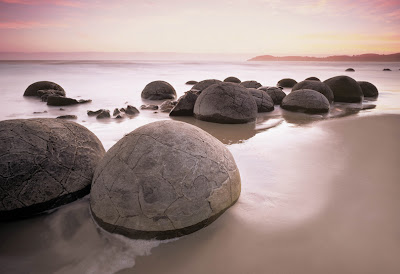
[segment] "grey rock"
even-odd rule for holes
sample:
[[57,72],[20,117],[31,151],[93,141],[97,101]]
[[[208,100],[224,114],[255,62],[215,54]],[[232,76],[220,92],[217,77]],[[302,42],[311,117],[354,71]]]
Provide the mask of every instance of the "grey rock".
[[149,110],[157,110],[159,107],[156,105],[141,105],[140,109]]
[[77,101],[79,102],[77,103],[81,104],[93,102],[92,101],[91,99],[81,99]]
[[109,110],[102,110],[96,117],[96,119],[102,119],[109,118],[111,117],[110,112]]
[[226,77],[228,78],[224,79],[224,82],[240,83],[241,83],[241,80],[236,77],[230,76],[231,77]]
[[363,94],[360,86],[353,78],[346,76],[337,76],[328,79],[324,81],[331,89],[334,95],[334,102],[342,102],[355,103],[363,101]]
[[65,96],[66,94],[63,88],[59,85],[53,82],[49,81],[38,81],[40,82],[36,82],[28,86],[24,93],[24,96],[36,96],[40,97],[40,95],[38,93],[39,90],[56,90],[60,91],[57,93],[61,95],[61,96]]
[[121,115],[119,114],[114,118],[116,119],[120,119],[125,118]]
[[293,91],[284,98],[280,106],[284,109],[292,111],[308,113],[312,114],[317,113],[325,113],[329,111],[330,104],[327,98],[322,94],[314,90],[308,89],[302,89]]
[[250,88],[248,90],[257,104],[258,112],[269,112],[274,110],[274,103],[272,99],[267,93],[267,92],[263,90]]
[[356,71],[352,68],[348,68],[344,71],[349,72],[354,72]]
[[392,71],[392,70],[388,68],[384,68],[383,71]]
[[113,116],[115,116],[119,114],[120,114],[120,110],[117,108],[115,108],[113,112]]
[[161,112],[169,112],[174,108],[176,104],[172,101],[171,100],[167,100],[165,101],[161,104],[159,108]]
[[88,110],[87,113],[88,116],[96,116],[100,114],[102,112],[106,110],[104,109],[100,109],[96,111],[94,111]]
[[221,83],[210,86],[200,94],[196,101],[194,109],[194,116],[198,119],[211,122],[222,123],[245,123],[253,121],[256,119],[257,111],[257,106],[255,101],[246,88],[238,84],[221,82]]
[[135,115],[139,114],[139,110],[135,107],[130,105],[128,105],[125,110],[125,114],[131,115]]
[[64,115],[56,117],[58,119],[77,119],[77,116],[75,115]]
[[270,87],[264,86],[266,87],[261,87],[258,89],[266,91],[273,101],[275,105],[280,105],[283,99],[286,95],[285,92],[283,92],[281,88],[277,87]]
[[262,86],[259,82],[252,80],[248,80],[250,81],[244,81],[239,84],[247,88],[254,88],[256,89]]
[[297,83],[292,89],[292,91],[298,90],[301,89],[311,89],[319,92],[325,96],[328,100],[329,102],[333,102],[334,98],[333,92],[329,86],[325,83],[317,81],[307,80]]
[[153,238],[162,239],[178,237],[199,230],[215,220],[239,198],[241,186],[239,171],[230,152],[222,143],[212,136],[199,128],[186,123],[168,120],[151,123],[137,129],[125,136],[108,151],[96,170],[92,185],[90,203],[92,215],[98,224],[106,230],[133,238],[149,239]]
[[205,89],[210,86],[214,84],[221,83],[221,81],[216,79],[208,79],[199,82],[193,86],[191,90],[194,90],[199,94]]
[[304,80],[320,81],[320,79],[316,77],[309,77]]
[[293,79],[289,78],[285,78],[278,81],[277,86],[286,87],[290,87],[290,88],[294,86],[296,83],[297,85],[297,81]]
[[189,91],[184,95],[180,97],[176,105],[171,111],[169,115],[172,116],[192,116],[193,114],[194,106],[198,96],[197,94]]
[[172,85],[164,81],[157,80],[150,83],[146,85],[141,94],[141,97],[144,99],[155,100],[172,99],[176,98],[176,92]]
[[377,88],[376,87],[376,86],[369,82],[365,81],[358,81],[357,83],[359,84],[363,93],[364,97],[377,97],[379,93]]
[[185,83],[187,85],[194,85],[198,83],[198,81],[190,80]]
[[50,89],[48,90],[38,90],[37,93],[39,97],[40,97],[42,101],[47,102],[47,98],[52,95],[54,96],[58,96],[65,97],[65,91],[63,91]]
[[37,119],[21,119],[0,121],[0,154],[2,159],[0,163],[0,220],[6,220],[27,217],[62,205],[84,196],[89,193],[92,177],[96,166],[105,153],[103,146],[96,136],[86,128],[74,122],[60,119],[41,118]]
[[79,103],[76,99],[65,97],[51,95],[47,97],[47,105],[54,106],[65,106],[70,105],[79,104]]

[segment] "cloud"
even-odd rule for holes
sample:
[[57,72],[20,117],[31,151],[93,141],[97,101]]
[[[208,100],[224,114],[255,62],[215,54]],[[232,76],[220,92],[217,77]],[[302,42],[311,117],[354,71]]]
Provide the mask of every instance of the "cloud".
[[79,7],[83,5],[84,4],[80,1],[68,0],[0,0],[1,3],[11,4],[28,5],[54,5],[70,7]]

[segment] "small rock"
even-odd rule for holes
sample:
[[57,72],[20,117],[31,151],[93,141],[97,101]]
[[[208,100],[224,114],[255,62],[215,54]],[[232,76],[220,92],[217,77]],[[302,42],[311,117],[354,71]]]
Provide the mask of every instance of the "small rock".
[[125,110],[125,113],[129,115],[134,115],[139,114],[139,110],[135,107],[130,105],[128,105]]
[[98,114],[96,118],[99,119],[109,118],[111,117],[110,115],[110,111],[108,110],[101,110],[103,111],[99,114]]
[[390,71],[392,70],[388,68],[384,68],[383,71]]
[[47,113],[47,111],[42,111],[44,112],[33,112],[33,114],[38,114]]
[[149,110],[157,110],[159,107],[156,105],[141,105],[140,109]]
[[62,111],[66,110],[63,108],[58,109],[61,111]]
[[185,83],[187,85],[194,85],[198,83],[198,81],[190,80]]
[[82,104],[92,102],[92,100],[90,99],[81,99],[77,101],[79,102],[77,103]]
[[96,111],[94,111],[88,110],[87,113],[88,116],[95,116],[99,114],[104,111],[106,110],[104,109],[100,109]]
[[77,119],[77,116],[75,115],[64,115],[56,117],[58,119]]
[[119,114],[114,118],[119,119],[120,119],[125,118]]
[[165,101],[161,104],[159,108],[161,112],[169,112],[174,108],[175,104],[170,100],[166,100],[168,101]]
[[113,112],[113,116],[115,116],[119,114],[120,114],[120,110],[117,108],[115,108]]
[[352,68],[348,68],[344,71],[349,72],[354,72],[356,71]]

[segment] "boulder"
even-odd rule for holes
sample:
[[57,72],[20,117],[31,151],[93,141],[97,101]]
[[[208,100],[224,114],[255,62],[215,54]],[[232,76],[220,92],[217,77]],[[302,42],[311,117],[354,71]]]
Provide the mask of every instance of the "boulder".
[[79,101],[75,99],[71,98],[58,96],[52,95],[51,95],[47,97],[47,105],[54,106],[65,106],[70,105],[79,104]]
[[77,118],[77,116],[75,115],[64,115],[56,117],[58,119],[69,119],[76,120]]
[[159,108],[161,112],[169,112],[175,107],[176,103],[171,100],[167,100],[165,101],[161,104]]
[[325,113],[329,111],[330,104],[327,98],[322,94],[314,90],[308,89],[301,89],[299,90],[293,91],[286,96],[282,101],[281,106],[283,109],[298,112],[311,113],[309,114],[320,113]]
[[157,100],[172,99],[176,98],[176,92],[174,88],[168,83],[164,81],[161,81],[157,80],[159,81],[154,81],[146,85],[141,94],[141,97],[144,99],[153,100]]
[[392,70],[388,68],[384,68],[383,71],[390,71]]
[[305,80],[298,83],[292,88],[292,92],[293,91],[301,89],[311,89],[319,92],[325,96],[328,100],[329,102],[333,102],[334,97],[333,92],[330,87],[326,84],[322,82],[309,80]]
[[286,87],[290,87],[290,88],[294,86],[296,83],[297,85],[297,81],[293,79],[289,78],[285,78],[278,81],[277,86]]
[[240,195],[241,185],[239,171],[229,150],[217,139],[199,128],[186,123],[169,120],[165,120],[148,124],[137,129],[126,135],[108,151],[96,170],[91,188],[90,206],[94,219],[100,226],[108,231],[137,239],[163,239],[179,237],[196,231],[208,225],[215,220],[226,210],[236,202]]
[[377,90],[376,86],[369,82],[365,81],[359,81],[357,82],[360,86],[363,94],[365,98],[366,97],[377,97],[379,93],[378,92],[378,88]]
[[275,105],[280,105],[283,99],[286,95],[285,92],[283,92],[281,88],[275,87],[261,87],[260,90],[262,90],[266,91],[269,96],[270,96],[273,101]]
[[320,81],[320,79],[316,77],[309,77],[304,80]]
[[190,80],[185,83],[187,85],[194,85],[198,83],[198,81]]
[[103,157],[105,152],[101,143],[95,135],[83,126],[67,120],[47,118],[24,119],[0,121],[0,154],[2,158],[0,162],[0,220],[16,219],[31,216],[73,201],[89,193],[94,170],[99,161]]
[[141,105],[140,109],[149,110],[157,110],[159,107],[157,105],[153,105],[149,104],[151,105]]
[[111,117],[110,112],[109,110],[102,110],[96,117],[96,119],[102,119],[109,118]]
[[230,76],[231,77],[226,77],[228,78],[224,79],[224,82],[240,83],[241,83],[241,80],[236,77]]
[[189,91],[184,95],[180,97],[177,103],[173,109],[171,111],[169,115],[172,116],[192,116],[193,114],[194,106],[198,96],[197,94]]
[[138,109],[135,107],[130,105],[126,105],[128,106],[124,109],[125,114],[132,115],[136,115],[140,113]]
[[88,110],[87,113],[88,116],[95,116],[99,114],[104,111],[106,110],[104,109],[100,109],[96,111],[94,111]]
[[199,94],[205,89],[210,86],[214,84],[221,83],[221,81],[216,79],[208,79],[199,82],[193,86],[191,90],[193,90],[197,92]]
[[238,84],[221,82],[223,83],[216,84],[209,87],[202,92],[197,99],[194,108],[194,116],[198,119],[211,122],[232,124],[241,123],[245,123],[253,121],[256,119],[257,111],[257,104],[246,88]]
[[257,105],[258,112],[269,112],[274,110],[274,103],[272,99],[267,93],[267,92],[263,90],[250,88],[248,90],[253,97]]
[[348,68],[344,71],[349,72],[354,72],[356,71],[352,68]]
[[59,91],[58,94],[62,95],[60,96],[65,96],[66,94],[63,88],[59,85],[53,82],[47,81],[38,81],[40,82],[36,82],[28,86],[24,93],[24,96],[40,96],[38,93],[39,90],[55,90]]
[[56,90],[38,90],[37,93],[39,97],[40,97],[43,102],[47,102],[47,98],[50,96],[58,96],[65,97],[65,93],[64,91]]
[[342,102],[355,103],[363,101],[363,94],[360,86],[353,78],[346,76],[336,76],[323,81],[332,89],[334,96],[334,102]]
[[262,86],[259,82],[252,80],[248,81],[245,81],[240,83],[240,85],[241,85],[246,88],[254,88],[256,89]]

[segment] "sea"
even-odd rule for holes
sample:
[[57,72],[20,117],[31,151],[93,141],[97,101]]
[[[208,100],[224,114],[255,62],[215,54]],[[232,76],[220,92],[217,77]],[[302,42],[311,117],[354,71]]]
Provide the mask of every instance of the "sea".
[[[304,161],[293,162],[291,154],[299,156],[301,144],[317,141],[322,138],[330,139],[318,125],[326,121],[345,119],[349,117],[379,116],[385,114],[400,114],[400,63],[292,62],[270,62],[154,61],[54,61],[41,61],[0,61],[0,120],[38,118],[50,118],[70,114],[79,117],[74,121],[90,129],[101,141],[107,151],[126,134],[141,126],[155,121],[174,119],[195,125],[210,133],[227,146],[237,162],[242,177],[242,193],[238,203],[231,208],[219,219],[205,229],[183,237],[166,241],[148,240],[135,240],[106,232],[96,225],[90,215],[89,204],[89,195],[77,201],[35,217],[18,221],[0,223],[0,273],[137,273],[135,265],[140,258],[151,256],[158,249],[171,247],[171,255],[180,246],[175,244],[190,238],[190,249],[196,257],[197,249],[203,247],[204,239],[224,230],[230,219],[240,220],[239,224],[251,223],[260,228],[269,227],[269,235],[283,226],[294,228],[321,210],[324,197],[320,188],[310,190],[314,195],[306,194],[307,199],[298,202],[295,194],[306,192],[302,187],[294,183],[299,175],[287,171],[292,167],[300,167],[308,174],[331,166],[330,172],[340,172],[340,155],[336,155],[334,139],[330,148],[319,147],[330,157],[316,157],[304,155]],[[270,113],[258,114],[257,122],[240,125],[225,125],[200,121],[191,117],[171,118],[167,113],[151,110],[140,110],[140,105],[152,103],[162,103],[143,100],[140,95],[146,84],[156,80],[165,80],[174,87],[179,98],[192,87],[184,83],[190,80],[218,79],[222,80],[232,75],[242,80],[256,80],[264,86],[275,86],[281,78],[291,78],[300,81],[312,76],[325,80],[336,75],[347,75],[358,81],[370,81],[380,90],[378,98],[357,104],[335,103],[329,114],[321,115],[302,114],[285,111],[278,106]],[[91,103],[61,107],[48,106],[37,98],[23,97],[24,90],[35,81],[54,81],[64,88],[68,97],[79,99],[92,99]],[[111,114],[115,108],[120,108],[132,105],[139,109],[141,114],[120,120],[113,118],[100,120],[87,115],[87,110],[109,109]],[[224,258],[228,264],[231,259],[247,255],[240,253],[240,234],[229,240],[238,243],[236,249],[227,248],[226,252],[232,255]],[[188,273],[197,273],[195,264],[187,264],[181,267]],[[269,212],[266,220],[260,220],[260,205]],[[293,245],[301,251],[303,242],[299,241]],[[198,263],[208,263],[200,255]],[[346,68],[354,68],[355,72],[346,72]],[[260,246],[257,253],[267,247]],[[285,88],[284,92],[289,93],[291,89]],[[253,271],[236,273],[259,273]],[[392,71],[382,71],[387,67]]]

